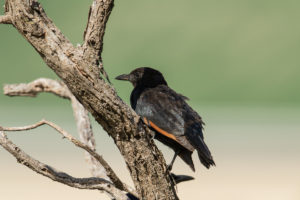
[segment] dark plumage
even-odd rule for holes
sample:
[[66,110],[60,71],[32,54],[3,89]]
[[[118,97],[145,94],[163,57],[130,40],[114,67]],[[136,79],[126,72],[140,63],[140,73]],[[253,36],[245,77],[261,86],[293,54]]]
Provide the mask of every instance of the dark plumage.
[[187,98],[168,87],[167,83],[161,73],[154,69],[146,67],[134,69],[130,74],[123,74],[115,78],[117,79],[130,81],[134,87],[130,97],[131,107],[143,118],[144,122],[156,132],[155,138],[173,149],[175,153],[174,157],[170,165],[170,169],[177,155],[179,155],[185,163],[189,165],[194,172],[195,170],[191,155],[196,148],[199,158],[202,164],[207,168],[215,164],[208,148],[204,142],[203,134],[202,132],[204,123],[201,118],[186,102]]

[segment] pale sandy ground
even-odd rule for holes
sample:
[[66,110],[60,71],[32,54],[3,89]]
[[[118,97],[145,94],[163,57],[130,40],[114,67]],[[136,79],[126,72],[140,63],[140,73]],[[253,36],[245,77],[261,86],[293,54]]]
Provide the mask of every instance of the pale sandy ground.
[[[202,200],[300,200],[300,107],[287,107],[274,107],[270,108],[260,107],[217,107],[199,107],[198,109],[207,123],[206,130],[206,140],[212,151],[216,161],[217,167],[207,170],[200,165],[195,153],[193,158],[196,165],[196,173],[191,172],[180,160],[175,161],[174,173],[193,175],[196,179],[187,183],[178,184],[178,193],[181,199]],[[0,200],[37,200],[70,199],[74,200],[91,199],[108,199],[105,194],[100,194],[96,191],[88,191],[75,189],[59,184],[37,174],[16,162],[12,157],[0,147]],[[28,134],[20,133],[11,133],[10,138],[36,158],[70,174],[79,177],[90,176],[83,158],[83,153],[58,136],[50,128],[41,128]],[[97,134],[98,150],[111,164],[123,181],[130,183],[129,176],[123,161],[118,152],[112,145],[111,139],[103,133]],[[38,120],[40,111],[30,109],[30,113],[38,116],[19,122],[22,116],[18,116],[16,120],[12,117],[0,117],[0,124],[8,125],[17,124],[23,125]],[[69,111],[58,118],[53,117],[59,110],[52,109],[53,113],[49,111],[47,119],[51,118],[59,124],[75,134],[72,120],[67,121],[62,119],[71,116]],[[166,148],[159,145],[169,163],[172,152]],[[29,112],[25,108],[22,113]],[[6,109],[0,107],[1,112]],[[94,125],[98,132],[99,128]]]

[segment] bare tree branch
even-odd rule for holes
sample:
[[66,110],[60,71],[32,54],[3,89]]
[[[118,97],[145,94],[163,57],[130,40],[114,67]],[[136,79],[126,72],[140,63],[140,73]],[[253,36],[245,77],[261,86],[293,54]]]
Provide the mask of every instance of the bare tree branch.
[[[81,141],[95,151],[96,150],[94,137],[87,111],[84,108],[77,100],[67,87],[63,82],[44,78],[40,78],[27,84],[23,83],[19,84],[10,84],[4,86],[4,94],[10,96],[30,96],[35,97],[38,93],[43,92],[49,92],[54,94],[60,97],[67,98],[71,100],[73,111],[76,122],[77,128]],[[107,180],[111,179],[106,175],[106,171],[100,163],[96,160],[87,152],[85,158],[90,165],[92,175],[96,177],[103,178]]]
[[[108,181],[104,179],[98,178],[75,178],[63,172],[59,172],[52,167],[36,160],[27,154],[9,140],[3,131],[4,130],[0,130],[0,145],[4,148],[16,158],[18,162],[26,166],[36,172],[53,180],[75,188],[83,189],[98,190],[107,192],[115,198],[119,200],[128,200],[126,193],[120,190],[113,185]],[[33,127],[23,127],[25,131]],[[11,128],[17,130],[21,128]]]
[[[6,0],[6,12],[10,14],[12,23],[19,32],[34,48],[41,56],[47,65],[60,77],[80,103],[93,115],[95,119],[113,139],[121,153],[126,163],[136,188],[138,194],[141,199],[149,200],[156,199],[178,199],[175,190],[167,172],[165,161],[161,153],[157,148],[151,138],[153,132],[149,130],[136,113],[117,96],[116,91],[99,76],[100,70],[94,59],[99,55],[87,56],[84,52],[82,47],[74,47],[70,41],[66,38],[47,16],[40,4],[35,0]],[[112,6],[113,0],[101,0],[107,3]],[[98,5],[104,9],[106,4]],[[104,32],[105,24],[101,28]]]
[[[95,151],[96,151],[96,145],[94,137],[93,132],[88,114],[88,113],[84,107],[78,102],[76,98],[72,95],[70,99],[71,99],[71,102],[73,110],[74,117],[76,122],[77,130],[79,134],[80,140],[90,148]],[[90,153],[85,152],[85,158],[87,162],[88,164],[89,162],[89,167],[92,175],[95,177],[103,178],[107,180],[110,180],[104,167],[93,157],[89,154]]]
[[[95,61],[99,61],[103,47],[103,36],[104,38],[106,24],[108,20],[114,5],[113,6],[114,2],[113,0],[94,0],[90,8],[88,21],[86,29],[84,33],[84,45],[83,43],[84,53],[85,53],[89,54],[94,57]],[[96,63],[97,65],[100,63]]]
[[29,83],[11,84],[5,84],[3,90],[4,90],[4,94],[10,96],[24,96],[35,97],[38,93],[43,92],[47,92],[52,93],[60,97],[65,98],[71,99],[72,95],[72,94],[67,87],[63,82],[45,78],[40,78],[36,80]]
[[20,127],[1,127],[0,125],[0,130],[7,131],[21,131],[34,129],[38,127],[46,124],[53,128],[58,132],[63,135],[64,138],[66,138],[78,147],[79,147],[85,150],[90,154],[99,162],[100,162],[107,172],[108,177],[110,177],[110,178],[117,188],[124,190],[128,192],[127,189],[112,170],[105,160],[103,158],[87,145],[83,144],[83,143],[76,139],[70,134],[57,125],[51,122],[45,120],[41,120],[41,121],[36,123],[32,125]]
[[112,0],[94,0],[90,8],[89,13],[88,22],[86,28],[84,32],[84,42],[83,46],[84,56],[90,58],[93,63],[94,64],[99,66],[100,72],[107,79],[110,83],[110,81],[106,72],[104,69],[101,55],[103,48],[103,36],[104,38],[106,24],[112,11],[114,5],[114,1]]
[[[60,97],[66,98],[71,100],[74,115],[76,122],[77,128],[81,141],[91,149],[96,152],[95,141],[88,113],[85,108],[81,105],[63,82],[45,78],[40,78],[27,84],[22,83],[20,84],[8,84],[4,86],[4,94],[11,96],[35,96],[41,92],[49,92],[54,94]],[[91,173],[95,177],[103,178],[107,180],[111,181],[111,177],[114,181],[112,183],[120,185],[121,182],[115,174],[109,165],[104,160],[100,162],[90,154],[87,152],[85,152],[86,160],[89,164]],[[133,189],[122,182],[123,187],[118,188],[123,190],[128,191],[136,195],[134,189]]]
[[[88,113],[69,90],[63,82],[44,78],[40,78],[27,84],[12,84],[4,86],[4,94],[11,96],[35,96],[41,92],[49,92],[54,94],[60,97],[67,98],[71,100],[73,111],[76,122],[77,128],[81,141],[95,151],[96,151],[94,138],[93,133],[88,115]],[[105,168],[94,158],[88,153],[85,153],[87,162],[89,163],[90,169],[93,176],[106,179],[107,180],[111,179],[107,176]]]
[[11,24],[12,23],[10,15],[2,15],[4,16],[0,16],[0,24]]

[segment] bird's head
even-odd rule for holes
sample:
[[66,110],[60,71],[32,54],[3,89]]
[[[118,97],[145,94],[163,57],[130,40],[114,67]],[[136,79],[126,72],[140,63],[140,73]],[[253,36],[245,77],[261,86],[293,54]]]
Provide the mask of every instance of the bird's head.
[[155,87],[155,86],[163,84],[163,85],[167,85],[167,83],[164,78],[162,74],[157,70],[147,67],[142,67],[134,70],[128,74],[123,74],[119,76],[116,77],[117,80],[123,80],[130,81],[133,85],[135,87],[139,85],[139,86],[150,87]]

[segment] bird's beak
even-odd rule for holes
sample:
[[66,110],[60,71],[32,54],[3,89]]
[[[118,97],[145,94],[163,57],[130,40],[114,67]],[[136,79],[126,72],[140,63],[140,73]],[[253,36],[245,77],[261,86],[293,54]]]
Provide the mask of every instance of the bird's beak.
[[123,80],[130,81],[130,74],[123,74],[118,76],[114,79],[120,80]]

